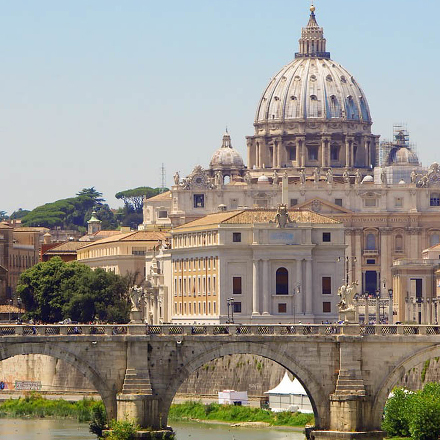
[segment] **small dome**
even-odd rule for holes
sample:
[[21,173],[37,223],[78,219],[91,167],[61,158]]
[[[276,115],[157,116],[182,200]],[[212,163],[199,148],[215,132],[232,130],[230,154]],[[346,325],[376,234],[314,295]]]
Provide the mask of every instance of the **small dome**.
[[258,183],[269,183],[269,178],[265,175],[264,174],[258,178]]
[[401,179],[398,184],[400,185],[404,185],[407,183],[402,179]]
[[227,131],[223,137],[223,141],[222,145],[213,155],[210,162],[210,168],[215,170],[232,169],[244,169],[244,163],[242,158],[240,154],[232,147],[230,135]]
[[417,156],[416,153],[408,149],[408,148],[403,147],[396,150],[391,160],[391,164],[404,165],[409,164],[413,165],[415,164],[419,164],[419,161]]
[[363,178],[362,183],[373,183],[374,181],[374,180],[373,176],[369,175],[367,175]]

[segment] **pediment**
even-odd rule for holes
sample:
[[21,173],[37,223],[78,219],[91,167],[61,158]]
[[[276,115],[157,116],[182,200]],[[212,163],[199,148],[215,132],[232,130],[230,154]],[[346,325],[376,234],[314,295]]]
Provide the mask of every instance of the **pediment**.
[[350,210],[323,199],[316,197],[306,201],[302,203],[295,206],[295,208],[300,209],[300,210],[305,209],[323,214],[349,214],[353,212]]

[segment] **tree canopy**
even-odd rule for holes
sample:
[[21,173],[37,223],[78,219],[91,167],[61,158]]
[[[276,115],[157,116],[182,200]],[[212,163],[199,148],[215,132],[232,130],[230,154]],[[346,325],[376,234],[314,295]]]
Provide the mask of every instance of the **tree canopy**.
[[160,193],[162,189],[161,188],[141,187],[137,187],[139,188],[130,189],[119,192],[115,194],[115,199],[122,199],[126,207],[138,213],[142,213],[143,203],[143,198],[149,198],[154,196]]
[[65,229],[70,229],[85,230],[87,223],[91,216],[92,211],[95,210],[102,223],[102,229],[111,229],[117,227],[117,223],[112,212],[107,204],[102,203],[105,201],[102,197],[102,193],[98,192],[94,187],[89,188],[85,188],[76,194],[76,197],[67,198],[40,206],[29,212],[21,219],[24,226],[39,226],[51,228],[60,226]]
[[48,323],[54,323],[69,318],[73,321],[85,323],[90,322],[96,319],[106,322],[128,323],[131,304],[128,292],[131,280],[129,276],[124,277],[99,268],[94,270],[89,267],[78,262],[65,263],[61,258],[55,257],[46,262],[42,262],[28,269],[21,274],[17,287],[17,293],[20,297],[26,310],[25,319],[33,319]]

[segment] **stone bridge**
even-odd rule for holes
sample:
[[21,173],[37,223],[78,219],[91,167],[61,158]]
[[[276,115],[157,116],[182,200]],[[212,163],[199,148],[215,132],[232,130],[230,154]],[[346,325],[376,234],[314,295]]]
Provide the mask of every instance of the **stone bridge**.
[[226,355],[241,354],[259,355],[277,362],[295,375],[305,388],[314,408],[316,427],[312,434],[315,438],[379,438],[383,409],[390,392],[409,370],[428,359],[440,356],[440,326],[382,325],[363,326],[355,325],[249,325],[183,326],[177,325],[153,326],[131,325],[43,325],[39,326],[11,325],[0,326],[0,360],[20,355],[41,354],[61,359],[71,364],[90,380],[103,400],[110,418],[134,418],[144,427],[159,429],[167,425],[167,417],[170,405],[181,384],[196,370],[207,362]]

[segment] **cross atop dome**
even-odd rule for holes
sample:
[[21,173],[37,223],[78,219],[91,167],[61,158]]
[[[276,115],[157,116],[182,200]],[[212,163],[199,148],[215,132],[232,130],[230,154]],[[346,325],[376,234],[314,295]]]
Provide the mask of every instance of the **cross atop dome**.
[[308,23],[306,27],[302,29],[302,34],[299,43],[299,52],[295,54],[296,58],[312,57],[330,59],[330,53],[326,51],[326,41],[324,37],[323,28],[318,25],[315,15],[315,7],[312,2],[310,9],[311,12]]

